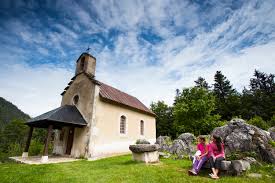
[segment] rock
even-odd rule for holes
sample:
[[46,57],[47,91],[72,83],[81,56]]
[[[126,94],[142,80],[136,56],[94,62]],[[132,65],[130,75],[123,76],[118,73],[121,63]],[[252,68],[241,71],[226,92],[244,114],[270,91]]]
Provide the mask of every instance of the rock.
[[257,160],[255,158],[251,157],[246,157],[242,159],[245,161],[247,161],[251,164],[258,164]]
[[188,155],[192,155],[193,152],[194,154],[195,149],[192,144],[195,139],[195,137],[193,134],[189,133],[182,133],[177,139],[172,142],[169,136],[159,136],[157,139],[155,144],[158,144],[160,147],[159,151],[162,152],[169,152],[169,153],[177,155],[177,158],[181,159],[185,156]]
[[164,158],[168,158],[172,156],[171,155],[170,153],[159,152],[159,156]]
[[138,139],[136,142],[136,144],[150,144],[150,142],[145,139]]
[[157,144],[153,145],[149,144],[138,144],[134,145],[130,145],[129,148],[132,152],[136,153],[151,152],[156,151],[160,148],[159,147]]
[[268,129],[269,134],[270,132],[270,136],[274,142],[275,140],[275,126],[274,126]]
[[194,135],[190,133],[184,133],[180,135],[177,139],[181,140],[190,146],[194,141],[196,139]]
[[247,175],[248,177],[253,178],[262,178],[262,174],[256,173],[251,173]]
[[232,167],[231,165],[232,170],[231,170],[234,175],[240,175],[242,172],[250,169],[250,163],[248,161],[240,160],[235,160],[231,161],[231,163]]
[[194,135],[190,133],[182,133],[177,139],[173,141],[172,145],[169,150],[170,153],[175,154],[177,155],[179,159],[181,159],[185,156],[187,155],[188,156],[193,155],[193,154],[195,151],[195,149],[193,145],[194,140],[196,139]]
[[271,139],[270,135],[268,133],[261,129],[255,126],[246,123],[244,120],[240,119],[232,119],[228,124],[221,127],[215,128],[211,134],[212,135],[216,135],[221,137],[224,141],[225,147],[225,151],[226,155],[229,155],[235,152],[247,152],[249,153],[254,152],[263,160],[270,163],[275,163],[275,149],[270,146],[269,142]]
[[159,151],[164,152],[162,151],[169,152],[169,150],[172,144],[171,138],[167,136],[160,136],[156,139],[156,143],[154,144],[158,144],[160,147]]
[[184,141],[180,140],[181,139],[178,139],[174,140],[172,145],[169,150],[170,153],[173,154],[177,155],[179,159],[182,159],[185,155],[188,156],[192,155],[194,153],[195,149],[192,145],[193,144],[189,144]]
[[227,161],[225,160],[221,162],[221,170],[225,171],[229,171],[231,167],[231,161]]

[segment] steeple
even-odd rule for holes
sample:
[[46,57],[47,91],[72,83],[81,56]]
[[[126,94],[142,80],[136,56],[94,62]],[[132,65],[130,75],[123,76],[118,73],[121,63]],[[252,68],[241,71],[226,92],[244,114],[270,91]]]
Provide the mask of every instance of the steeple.
[[76,75],[83,72],[89,75],[94,76],[95,76],[96,60],[97,59],[90,54],[88,52],[90,49],[89,47],[86,52],[82,53],[78,59],[77,60],[75,75]]

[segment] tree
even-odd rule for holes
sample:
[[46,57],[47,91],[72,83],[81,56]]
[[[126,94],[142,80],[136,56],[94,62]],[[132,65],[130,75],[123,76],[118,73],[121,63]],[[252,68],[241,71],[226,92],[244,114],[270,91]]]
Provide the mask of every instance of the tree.
[[209,85],[203,77],[198,77],[198,79],[194,81],[195,83],[195,87],[201,87],[207,89],[207,90],[211,88],[210,87]]
[[275,90],[274,75],[272,74],[266,74],[266,73],[255,70],[253,76],[250,80],[250,82],[249,89],[244,88],[241,98],[241,103],[242,107],[241,114],[245,119],[249,119],[254,117],[255,116],[259,116],[265,121],[269,121],[275,113],[275,108],[274,104],[275,98]]
[[157,101],[159,102],[153,103],[151,105],[151,110],[157,115],[156,120],[156,126],[157,136],[163,135],[174,137],[175,133],[173,133],[173,122],[172,107],[170,107],[162,101]]
[[0,139],[1,137],[0,149],[5,152],[7,152],[7,151],[11,145],[16,144],[21,148],[23,147],[26,139],[25,139],[27,132],[27,126],[24,124],[24,120],[18,119],[14,120],[13,120],[7,124],[1,134]]
[[223,120],[230,120],[232,117],[241,115],[240,114],[240,110],[239,112],[241,102],[240,99],[240,94],[234,89],[232,87],[229,80],[220,72],[222,71],[217,71],[214,77],[214,82],[215,80],[213,91],[216,97],[216,105],[217,107],[215,113],[220,114]]
[[175,121],[174,126],[178,134],[185,132],[191,132],[196,135],[203,134],[207,134],[216,127],[219,126],[219,122],[220,116],[218,115],[212,115],[212,113],[215,109],[215,98],[212,93],[204,88],[194,87],[191,88],[183,89],[179,96],[178,95],[177,103],[175,104],[173,112]]
[[227,97],[231,94],[235,92],[234,88],[233,90],[229,80],[220,72],[222,71],[217,71],[214,77],[214,82],[215,80],[214,87],[214,93],[220,101],[225,101]]

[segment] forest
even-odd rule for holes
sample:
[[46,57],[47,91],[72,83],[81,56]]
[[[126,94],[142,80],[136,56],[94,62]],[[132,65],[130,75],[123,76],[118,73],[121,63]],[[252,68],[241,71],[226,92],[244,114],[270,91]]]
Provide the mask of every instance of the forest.
[[[31,117],[20,110],[13,104],[1,97],[0,98],[0,162],[8,161],[8,157],[13,156],[21,155],[22,152],[25,145],[28,129],[27,125],[23,124]],[[43,129],[35,129],[33,134],[32,143],[30,147],[30,155],[36,155],[42,152],[44,142],[44,138],[46,135],[46,131]]]
[[250,79],[250,83],[248,87],[239,92],[235,89],[225,75],[221,71],[217,71],[214,76],[214,83],[211,87],[204,78],[200,77],[194,82],[194,86],[189,88],[176,89],[174,101],[172,106],[167,105],[164,101],[159,101],[151,103],[151,110],[157,115],[156,119],[157,129],[157,136],[164,135],[174,138],[180,134],[186,132],[190,132],[196,135],[204,135],[208,134],[216,127],[222,126],[228,121],[235,117],[245,119],[248,123],[265,130],[275,125],[275,91],[274,74],[268,74],[255,69],[254,74]]

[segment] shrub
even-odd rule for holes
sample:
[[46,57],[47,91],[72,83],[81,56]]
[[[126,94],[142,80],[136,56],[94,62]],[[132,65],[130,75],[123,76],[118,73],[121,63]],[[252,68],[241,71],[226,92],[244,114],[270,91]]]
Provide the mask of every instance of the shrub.
[[[32,140],[31,143],[29,150],[29,155],[32,156],[42,154],[43,148],[44,148],[44,144],[43,144],[36,140]],[[50,150],[49,152],[51,152]]]
[[267,130],[269,127],[266,121],[265,121],[259,116],[254,116],[254,117],[247,122],[247,123],[258,127],[262,129]]
[[246,152],[237,151],[233,152],[229,154],[226,155],[226,159],[231,161],[232,160],[238,160],[242,159],[246,157],[252,157],[256,159],[258,158],[258,157],[257,153],[253,151],[249,152]]
[[271,141],[273,140],[269,141],[269,143],[274,149],[275,147],[275,141]]
[[268,121],[269,126],[271,127],[275,126],[275,115],[273,115],[271,119],[269,120],[271,121]]

